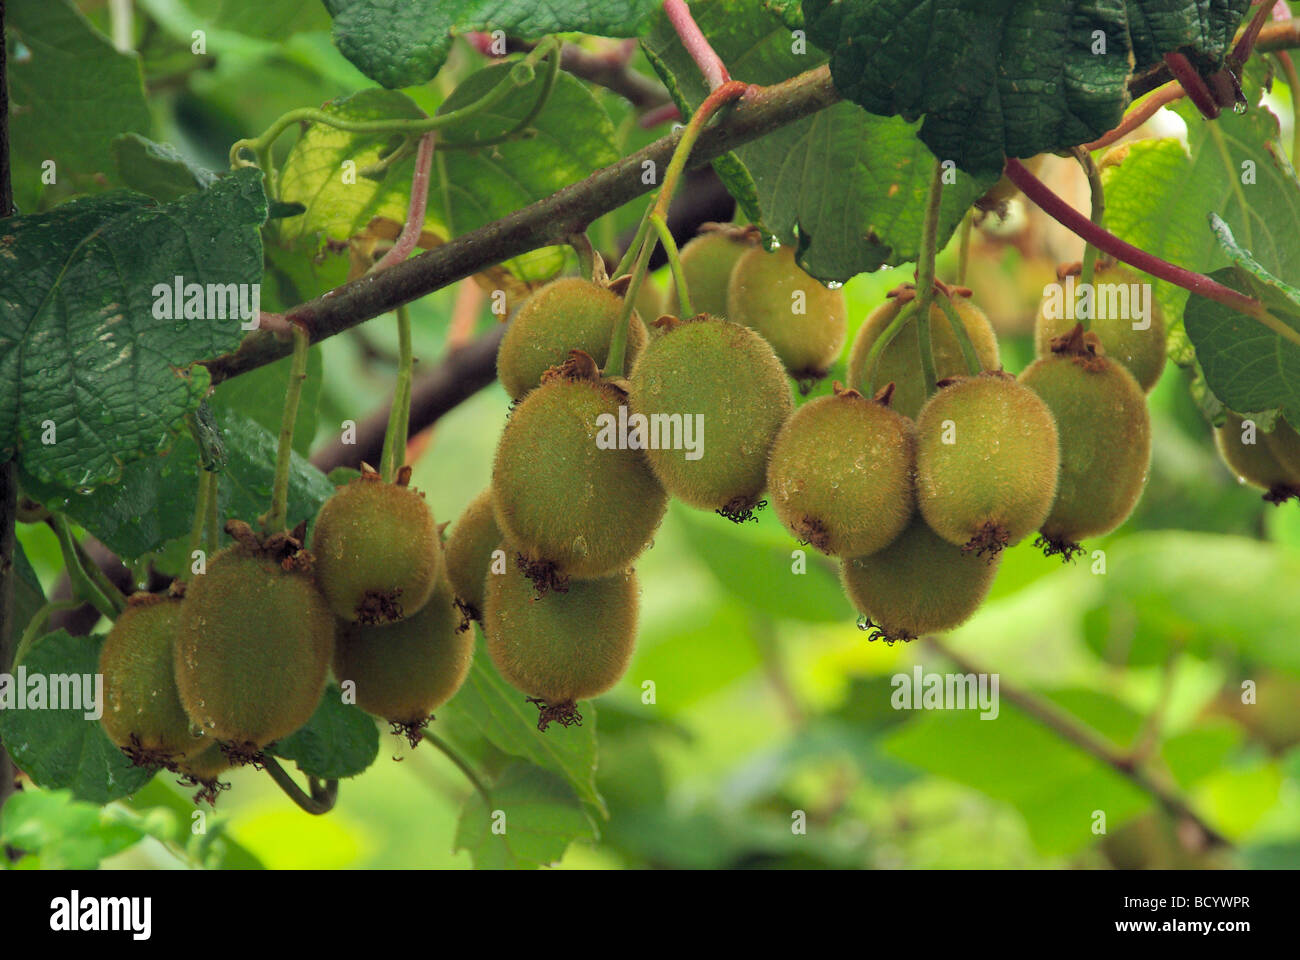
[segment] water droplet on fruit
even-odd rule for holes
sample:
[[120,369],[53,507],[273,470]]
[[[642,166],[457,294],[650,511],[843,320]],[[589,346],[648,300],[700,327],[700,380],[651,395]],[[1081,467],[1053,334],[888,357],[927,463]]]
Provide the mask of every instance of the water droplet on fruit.
[[864,615],[859,615],[856,622],[857,628],[864,632],[870,629],[871,621]]

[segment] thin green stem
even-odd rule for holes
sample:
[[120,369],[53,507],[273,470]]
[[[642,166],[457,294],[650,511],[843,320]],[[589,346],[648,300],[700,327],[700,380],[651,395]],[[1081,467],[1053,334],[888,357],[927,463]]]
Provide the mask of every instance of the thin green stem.
[[482,797],[489,811],[493,808],[493,803],[490,793],[485,785],[470,765],[459,754],[455,749],[435,734],[425,730],[422,739],[445,755],[465,776]]
[[957,285],[965,287],[969,263],[969,258],[974,222],[974,214],[973,209],[967,211],[963,219],[960,231],[959,254],[957,276]]
[[890,324],[871,345],[864,363],[861,385],[852,385],[867,396],[874,396],[877,389],[875,378],[875,365],[879,356],[894,339],[906,323],[910,321],[917,308],[915,301],[903,307]]
[[83,601],[75,599],[63,601],[49,601],[39,609],[25,628],[16,646],[13,661],[14,667],[22,661],[32,644],[43,633],[50,617],[54,612],[75,609],[83,605]]
[[678,249],[671,232],[664,219],[655,213],[650,213],[649,219],[657,233],[665,252],[677,292],[680,313],[684,317],[694,316],[695,312],[691,303],[686,277],[682,266]]
[[215,474],[200,467],[198,479],[198,487],[196,507],[190,535],[188,561],[192,562],[194,553],[200,549],[210,507],[213,483]]
[[[355,121],[346,119],[317,108],[299,108],[283,114],[260,136],[238,140],[229,150],[232,169],[247,165],[240,155],[243,149],[252,150],[265,174],[270,172],[269,155],[270,146],[290,126],[300,123],[320,123],[346,132],[361,133],[398,133],[415,136],[462,122],[493,107],[509,95],[514,89],[528,85],[535,76],[533,68],[543,58],[553,54],[552,59],[558,62],[559,41],[549,36],[521,60],[512,65],[492,88],[477,100],[458,109],[428,117]],[[462,144],[462,146],[478,146],[483,144]]]
[[644,242],[650,228],[649,211],[647,211],[640,223],[636,234],[623,256],[614,269],[612,276],[617,277],[622,276],[630,270]]
[[547,71],[544,75],[542,88],[530,111],[513,126],[503,133],[483,140],[463,141],[445,141],[440,143],[440,149],[471,149],[495,145],[512,140],[527,131],[545,107],[554,89],[560,71],[561,55],[561,44],[553,38],[548,38],[534,50],[539,50],[551,40],[552,53],[546,55]]
[[587,234],[583,232],[574,234],[569,237],[569,244],[576,254],[578,259],[580,276],[585,279],[595,280],[595,266],[596,260],[595,251]]
[[338,780],[327,780],[323,786],[314,778],[308,777],[310,794],[302,790],[272,756],[264,754],[261,761],[267,772],[284,793],[306,812],[313,815],[325,814],[332,810],[337,800],[338,788]]
[[272,491],[272,502],[265,521],[265,529],[269,532],[277,532],[287,527],[287,505],[294,430],[303,384],[307,376],[309,336],[302,324],[292,323],[293,350],[289,382],[287,386],[278,443],[277,459]]
[[107,593],[86,566],[94,567],[96,573],[102,574],[94,563],[87,564],[85,556],[76,541],[67,518],[60,514],[53,514],[49,522],[58,540],[64,563],[75,595],[94,606],[102,615],[114,620],[125,608],[125,597],[109,582]]
[[936,161],[929,190],[919,253],[916,285],[918,301],[917,327],[920,358],[927,395],[935,389],[936,375],[930,325],[930,309],[935,293],[935,268],[938,226],[941,207],[943,184],[943,168],[941,162]]
[[392,482],[403,462],[408,438],[413,360],[409,309],[404,305],[396,310],[399,341],[398,369],[381,458],[380,474],[384,482]]
[[982,365],[975,350],[966,327],[955,308],[949,296],[941,295],[936,299],[947,319],[962,351],[969,373],[973,376],[978,375],[982,370]]
[[[693,148],[703,130],[713,116],[722,108],[745,94],[748,85],[737,81],[727,81],[709,94],[694,113],[684,129],[671,157],[660,188],[638,232],[639,237],[648,232],[654,216],[666,222],[669,206]],[[646,236],[641,245],[621,312],[614,329],[604,374],[608,376],[620,376],[624,374],[625,358],[630,318],[654,248],[658,238]]]
[[[1105,193],[1100,170],[1089,151],[1082,147],[1074,147],[1072,152],[1085,173],[1089,183],[1091,195],[1091,223],[1101,230],[1104,226],[1105,208]],[[1086,287],[1092,286],[1095,274],[1095,267],[1099,251],[1093,243],[1086,243],[1079,282]],[[1089,326],[1089,318],[1085,316],[1079,318],[1086,332]]]
[[220,544],[219,507],[219,474],[213,472],[211,482],[211,497],[209,501],[207,512],[207,548],[209,555],[214,554],[218,551]]

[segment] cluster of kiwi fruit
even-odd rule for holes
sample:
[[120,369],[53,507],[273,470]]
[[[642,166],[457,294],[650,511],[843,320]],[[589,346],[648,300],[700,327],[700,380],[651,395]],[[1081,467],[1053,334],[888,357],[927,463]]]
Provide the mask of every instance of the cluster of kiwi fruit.
[[[488,653],[501,674],[539,707],[539,729],[582,722],[577,703],[612,688],[627,669],[634,648],[639,600],[634,564],[655,536],[670,497],[743,523],[761,506],[770,446],[794,407],[788,374],[806,382],[824,376],[843,344],[846,329],[843,297],[799,270],[790,251],[763,249],[757,230],[712,224],[682,249],[681,260],[696,311],[687,318],[674,298],[666,311],[654,288],[644,283],[626,311],[630,277],[561,278],[537,290],[515,311],[496,358],[499,378],[513,403],[496,452],[490,486],[464,511],[447,544],[449,572],[462,611],[483,624]],[[706,453],[697,458],[642,442],[598,445],[601,424],[663,413],[703,418],[707,431]],[[626,353],[631,372],[605,370],[615,328],[629,309]]]
[[325,502],[315,520],[310,551],[304,547],[307,525],[262,537],[243,521],[230,520],[225,527],[235,542],[209,558],[202,573],[160,595],[135,594],[103,643],[100,665],[107,701],[101,721],[110,738],[139,766],[172,769],[200,788],[199,796],[211,801],[223,786],[217,777],[234,764],[261,764],[266,747],[306,725],[321,701],[331,669],[339,683],[351,685],[358,705],[416,743],[433,710],[450,698],[468,675],[473,637],[455,603],[439,531],[421,493],[409,487],[410,468],[402,468],[391,483],[363,464],[363,473]]

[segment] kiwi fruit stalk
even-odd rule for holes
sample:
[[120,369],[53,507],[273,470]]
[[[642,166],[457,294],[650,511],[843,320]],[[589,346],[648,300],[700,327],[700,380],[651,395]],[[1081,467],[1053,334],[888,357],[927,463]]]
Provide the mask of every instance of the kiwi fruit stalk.
[[728,282],[726,318],[754,329],[769,342],[791,377],[806,383],[823,378],[839,355],[847,334],[847,307],[841,290],[828,288],[797,266],[792,247],[782,247],[771,253],[756,245],[738,259]]
[[[907,322],[875,358],[874,372],[866,370],[866,361],[873,345],[915,295],[915,290],[908,285],[896,289],[884,303],[869,315],[855,337],[848,363],[848,384],[865,390],[870,382],[882,387],[891,382],[895,385],[891,407],[902,414],[915,420],[931,392],[922,374],[916,322]],[[953,288],[952,304],[966,331],[982,369],[987,371],[1000,370],[1001,363],[995,331],[982,311],[968,298],[969,290]],[[930,313],[931,339],[936,378],[940,380],[966,375],[969,371],[963,352],[946,314],[938,303],[933,303]]]
[[607,424],[616,423],[629,402],[620,386],[601,379],[591,357],[576,351],[570,362],[549,372],[542,385],[527,396],[512,413],[497,447],[491,489],[496,522],[518,561],[541,590],[563,590],[569,578],[587,579],[608,576],[628,568],[650,541],[666,509],[667,497],[642,451],[604,442]]
[[935,632],[955,628],[971,617],[983,601],[995,577],[998,559],[991,562],[963,550],[934,533],[918,512],[901,535],[886,548],[866,557],[843,558],[841,565],[842,583],[850,600],[865,619],[859,623],[873,638],[890,642],[911,640]]
[[765,488],[768,454],[779,430],[794,408],[791,390],[780,363],[769,344],[749,328],[711,316],[699,315],[686,321],[662,318],[656,325],[661,334],[653,338],[631,372],[630,401],[632,411],[649,420],[680,415],[681,420],[704,425],[696,455],[672,443],[644,451],[658,481],[672,495],[694,507],[715,511],[737,523],[751,518]]
[[323,695],[335,637],[335,619],[310,577],[311,555],[302,550],[298,536],[279,534],[260,543],[246,524],[231,520],[226,528],[238,541],[209,559],[205,573],[194,578],[187,587],[175,651],[176,682],[185,712],[205,735],[222,743],[229,758],[245,762],[256,761],[262,747],[297,730],[309,720]]
[[777,516],[794,537],[830,555],[853,556],[870,554],[888,545],[904,530],[914,510],[915,431],[912,422],[889,408],[889,389],[873,400],[836,383],[833,395],[814,399],[801,406],[781,429],[772,448],[767,484]]
[[1053,415],[1039,396],[1007,374],[999,372],[941,382],[941,389],[923,406],[918,423],[917,500],[929,527],[948,541],[976,554],[996,554],[1039,528],[1052,508],[1059,472],[1058,435]]
[[181,618],[182,601],[179,596],[139,593],[132,595],[124,612],[117,618],[100,651],[99,671],[104,679],[105,706],[100,720],[110,739],[137,765],[149,768],[170,767],[207,749],[213,742],[194,730],[178,694],[174,668],[175,649]]
[[[565,277],[554,281],[538,290],[525,301],[509,324],[498,349],[497,372],[502,385],[513,399],[517,400],[540,384],[543,375],[549,368],[561,365],[575,348],[589,354],[601,368],[605,364],[614,328],[623,308],[623,297],[604,286],[578,277]],[[634,310],[628,329],[627,354],[632,360],[645,344],[647,337],[645,323]]]
[[430,595],[443,566],[442,551],[434,518],[420,493],[408,487],[409,469],[404,467],[395,483],[384,482],[376,472],[365,466],[361,476],[339,489],[319,510],[314,526],[312,545],[317,583],[335,614],[342,620],[367,624],[391,623],[418,612]]
[[1098,336],[1076,325],[1070,335],[1054,340],[1052,355],[1035,360],[1020,376],[1019,381],[1039,395],[1056,418],[1060,453],[1060,473],[1056,499],[1040,530],[1039,544],[1048,555],[1059,555],[1068,560],[1081,551],[1080,540],[1110,532],[1124,522],[1136,506],[1145,484],[1151,455],[1150,419],[1143,390],[1125,367],[1106,358]]
[[406,737],[412,746],[417,746],[433,712],[455,694],[469,673],[475,636],[461,616],[446,578],[440,578],[429,601],[417,614],[396,624],[380,626],[346,625],[335,647],[334,672],[339,682],[353,681],[358,707],[390,722],[393,732]]
[[532,582],[521,572],[512,570],[488,579],[484,628],[489,656],[503,677],[539,706],[539,729],[544,731],[551,721],[567,726],[581,721],[576,701],[594,697],[610,689],[625,674],[633,651],[637,625],[639,588],[632,570],[602,579],[572,581],[567,593],[536,599]]

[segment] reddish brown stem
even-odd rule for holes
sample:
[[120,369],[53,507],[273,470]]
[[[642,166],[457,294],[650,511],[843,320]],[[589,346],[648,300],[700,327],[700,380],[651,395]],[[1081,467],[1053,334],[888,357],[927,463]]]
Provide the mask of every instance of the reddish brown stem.
[[414,169],[406,221],[394,245],[371,269],[372,273],[384,270],[406,259],[415,248],[422,233],[425,218],[432,160],[434,152],[436,131],[429,131],[420,138]]
[[1262,0],[1258,5],[1258,9],[1247,27],[1238,40],[1227,59],[1227,66],[1235,71],[1239,69],[1249,58],[1254,48],[1265,21],[1269,19],[1273,12],[1274,4],[1271,0]]
[[706,39],[693,18],[685,0],[664,0],[664,10],[685,48],[701,71],[710,90],[716,90],[731,79],[725,65]]
[[1085,150],[1094,151],[1108,147],[1135,130],[1150,119],[1159,109],[1182,98],[1186,94],[1180,83],[1173,82],[1157,90],[1128,113],[1119,125],[1096,140],[1083,146]]
[[1186,57],[1180,53],[1166,53],[1163,58],[1167,67],[1205,118],[1213,120],[1219,116],[1220,108],[1208,85]]
[[1086,241],[1114,257],[1144,272],[1253,317],[1261,318],[1266,312],[1262,303],[1205,276],[1179,267],[1123,241],[1108,231],[1095,225],[1040,181],[1017,159],[1008,157],[1004,173],[1019,189],[1049,215]]
[[681,119],[681,113],[676,104],[667,103],[646,112],[639,119],[639,125],[646,130],[663,123]]

